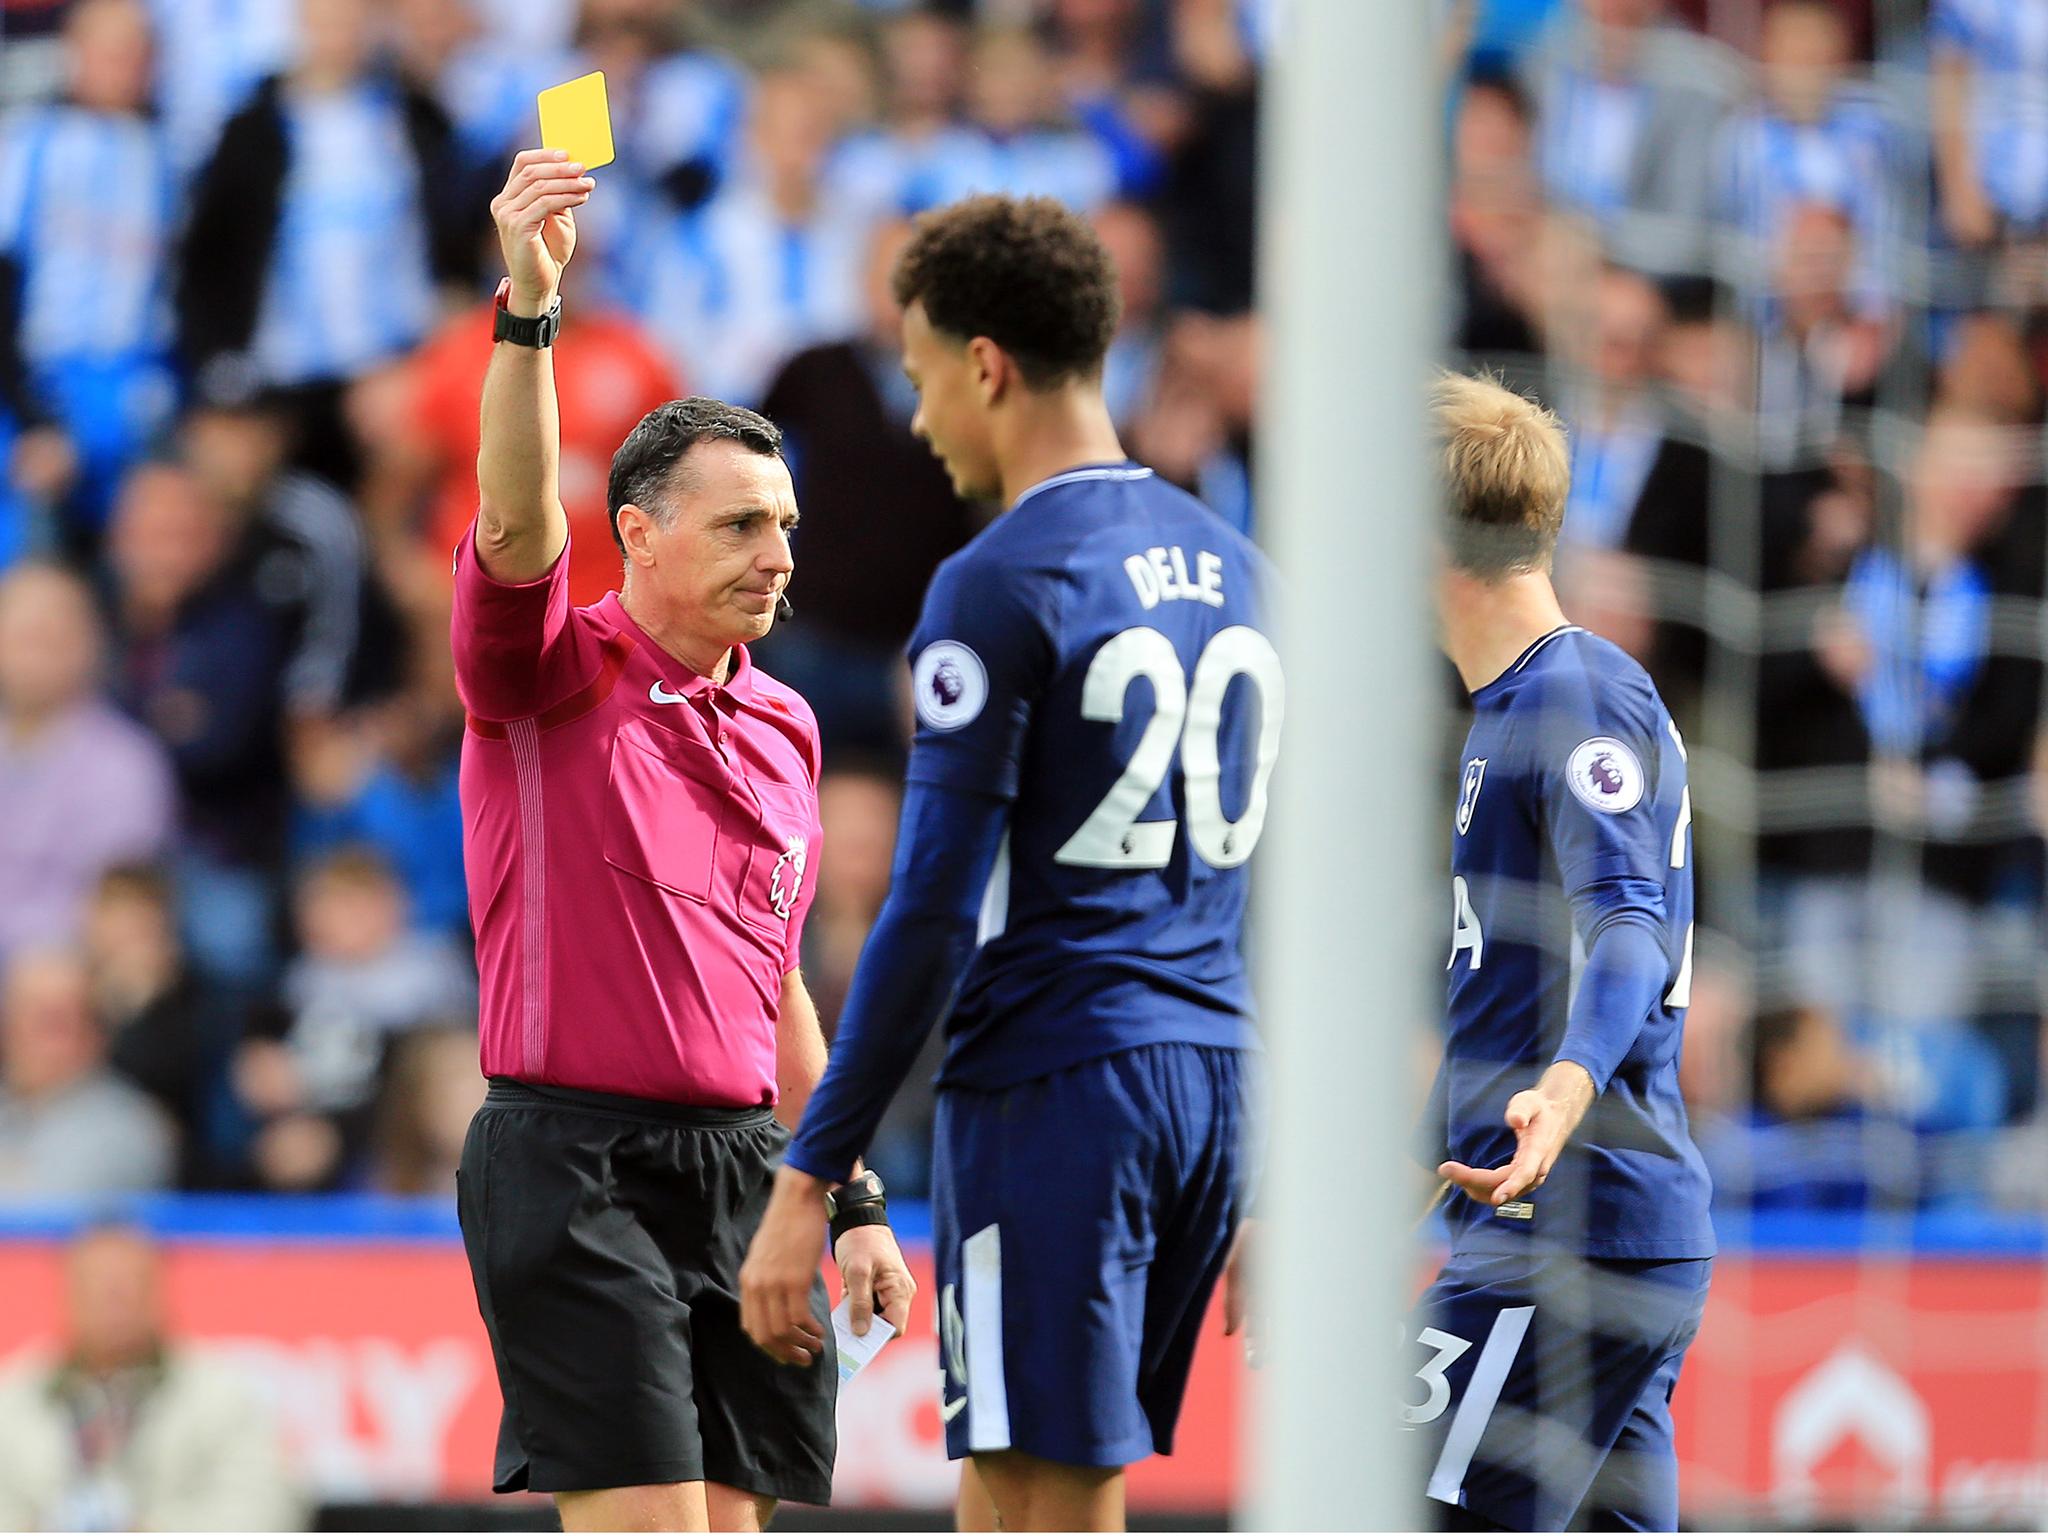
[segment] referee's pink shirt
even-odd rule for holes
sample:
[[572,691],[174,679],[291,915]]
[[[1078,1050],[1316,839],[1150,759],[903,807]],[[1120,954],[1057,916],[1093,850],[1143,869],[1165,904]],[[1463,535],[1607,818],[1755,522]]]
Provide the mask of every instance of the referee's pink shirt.
[[816,792],[821,750],[814,715],[799,695],[755,670],[741,646],[724,686],[694,675],[655,644],[624,611],[616,592],[583,609],[569,606],[566,552],[545,578],[508,586],[486,575],[474,551],[473,526],[456,551],[452,638],[457,684],[468,714],[460,777],[466,873],[479,962],[481,1061],[485,1075],[694,1105],[747,1106],[776,1101],[776,1019],[784,975],[796,967],[821,841]]

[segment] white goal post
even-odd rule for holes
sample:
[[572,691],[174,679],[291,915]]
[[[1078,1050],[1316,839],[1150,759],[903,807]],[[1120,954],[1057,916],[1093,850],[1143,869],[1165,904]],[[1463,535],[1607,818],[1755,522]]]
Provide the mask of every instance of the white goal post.
[[1240,1522],[1263,1529],[1407,1529],[1422,1519],[1420,1480],[1398,1436],[1395,1340],[1411,1291],[1418,1175],[1405,1161],[1415,1104],[1412,1039],[1433,1006],[1424,935],[1448,920],[1448,880],[1434,878],[1445,844],[1430,812],[1442,798],[1428,540],[1435,494],[1425,459],[1424,396],[1442,328],[1441,93],[1429,6],[1421,0],[1282,0],[1278,45],[1265,81],[1260,294],[1268,350],[1259,434],[1258,531],[1283,573],[1278,623],[1288,702],[1270,840],[1257,872],[1256,953],[1270,1067],[1270,1138],[1259,1263],[1268,1333],[1247,1420],[1251,1501]]

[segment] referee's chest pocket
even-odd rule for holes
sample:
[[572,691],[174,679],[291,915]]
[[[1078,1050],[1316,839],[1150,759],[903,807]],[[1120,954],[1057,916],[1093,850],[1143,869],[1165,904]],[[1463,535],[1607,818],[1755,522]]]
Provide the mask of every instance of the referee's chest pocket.
[[613,744],[603,831],[603,856],[614,868],[701,903],[709,899],[717,860],[721,818],[730,799],[728,771],[712,749],[677,734],[630,721],[620,727]]

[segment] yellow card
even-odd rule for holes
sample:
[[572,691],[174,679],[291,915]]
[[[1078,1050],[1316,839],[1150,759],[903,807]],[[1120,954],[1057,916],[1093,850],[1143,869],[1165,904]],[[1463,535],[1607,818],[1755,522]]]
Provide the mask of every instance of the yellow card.
[[542,147],[566,150],[571,160],[582,164],[587,171],[613,162],[615,154],[604,75],[601,70],[539,92],[537,100]]

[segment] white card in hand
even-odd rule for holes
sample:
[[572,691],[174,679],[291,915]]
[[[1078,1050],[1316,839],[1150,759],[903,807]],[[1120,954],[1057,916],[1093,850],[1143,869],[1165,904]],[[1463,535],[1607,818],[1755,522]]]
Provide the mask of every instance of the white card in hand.
[[845,1296],[831,1314],[837,1352],[839,1380],[842,1386],[874,1358],[886,1343],[895,1336],[895,1327],[878,1314],[872,1315],[867,1333],[863,1337],[852,1333],[850,1321],[851,1299]]

